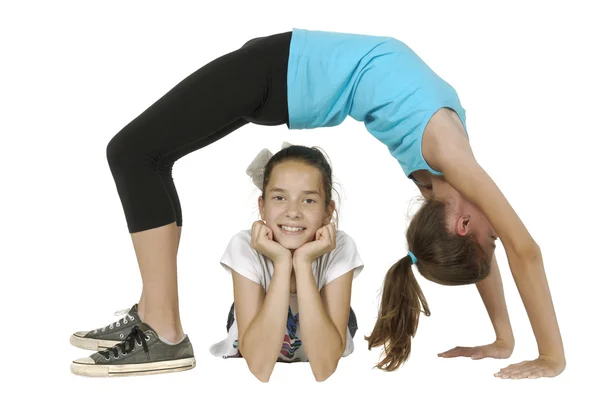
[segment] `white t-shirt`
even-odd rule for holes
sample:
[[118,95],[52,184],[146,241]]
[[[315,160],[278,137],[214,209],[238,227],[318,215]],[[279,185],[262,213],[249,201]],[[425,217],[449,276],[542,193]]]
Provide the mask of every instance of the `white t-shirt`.
[[[230,273],[232,269],[243,276],[259,284],[267,291],[273,274],[273,264],[270,259],[251,248],[251,230],[244,230],[235,235],[231,240],[220,262],[223,267]],[[329,283],[350,271],[354,272],[353,278],[357,277],[364,267],[355,243],[344,231],[336,231],[336,248],[313,261],[312,269],[319,292]],[[301,326],[299,322],[298,306],[296,294],[290,294],[290,305],[288,312],[287,328],[278,361],[283,362],[296,362],[308,360],[301,341]],[[238,348],[238,329],[234,310],[234,320],[226,338],[210,347],[211,354],[225,358],[236,357],[241,357]],[[347,327],[346,332],[346,348],[343,356],[347,356],[353,352],[354,347],[352,337]]]

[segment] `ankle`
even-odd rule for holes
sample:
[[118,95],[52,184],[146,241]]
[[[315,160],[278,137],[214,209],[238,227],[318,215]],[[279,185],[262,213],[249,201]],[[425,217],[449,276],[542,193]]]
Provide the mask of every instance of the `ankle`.
[[154,318],[145,320],[143,322],[149,325],[156,333],[160,338],[166,342],[171,343],[178,343],[183,339],[184,335],[182,327],[180,321],[171,320],[167,320],[159,318]]
[[161,335],[158,335],[158,338],[163,342],[170,345],[176,345],[182,342],[185,336],[186,335],[181,332],[178,334],[174,334],[165,336]]
[[177,329],[173,328],[164,328],[159,330],[154,329],[158,335],[160,340],[168,344],[178,344],[183,340],[184,336],[183,330],[181,328]]

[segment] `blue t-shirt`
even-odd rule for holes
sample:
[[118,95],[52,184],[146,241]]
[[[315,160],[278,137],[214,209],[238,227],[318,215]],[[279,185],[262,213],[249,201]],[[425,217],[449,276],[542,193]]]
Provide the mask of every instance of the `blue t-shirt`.
[[466,131],[466,116],[455,90],[435,73],[405,44],[394,38],[353,34],[293,29],[288,66],[288,108],[290,129],[307,129],[336,126],[342,123],[347,116],[364,123],[366,128],[374,137],[387,146],[391,154],[400,164],[407,178],[416,170],[427,170],[436,175],[443,174],[429,167],[422,155],[421,144],[424,130],[432,115],[441,108],[446,107],[455,111],[460,118]]

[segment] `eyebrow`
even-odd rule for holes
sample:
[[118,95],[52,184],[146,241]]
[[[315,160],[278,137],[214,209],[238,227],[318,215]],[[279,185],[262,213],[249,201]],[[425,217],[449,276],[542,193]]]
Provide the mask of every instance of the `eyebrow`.
[[[307,190],[300,192],[303,194],[311,194],[320,195],[320,192],[312,190]],[[268,191],[272,192],[276,192],[287,193],[287,191],[283,189],[275,187],[276,188],[272,188]]]

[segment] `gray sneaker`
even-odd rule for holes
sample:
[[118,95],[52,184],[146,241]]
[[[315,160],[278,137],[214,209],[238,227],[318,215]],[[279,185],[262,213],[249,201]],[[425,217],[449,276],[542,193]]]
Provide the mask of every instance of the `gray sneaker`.
[[134,326],[131,332],[126,337],[124,341],[111,348],[95,353],[90,356],[73,361],[71,365],[71,370],[74,374],[93,377],[104,377],[145,375],[190,370],[196,366],[192,345],[187,335],[179,344],[170,344],[163,342],[149,325],[143,323],[139,326]]
[[116,316],[126,315],[118,320],[104,327],[90,331],[83,331],[74,333],[70,338],[70,343],[79,348],[95,351],[103,350],[112,347],[125,340],[126,336],[130,333],[134,326],[138,326],[142,323],[139,317],[137,310],[138,307],[136,303],[133,307],[115,313]]

